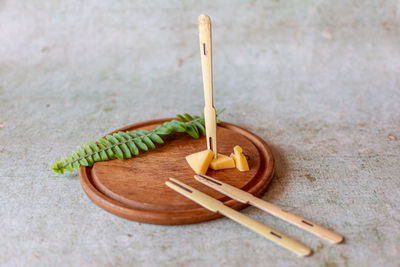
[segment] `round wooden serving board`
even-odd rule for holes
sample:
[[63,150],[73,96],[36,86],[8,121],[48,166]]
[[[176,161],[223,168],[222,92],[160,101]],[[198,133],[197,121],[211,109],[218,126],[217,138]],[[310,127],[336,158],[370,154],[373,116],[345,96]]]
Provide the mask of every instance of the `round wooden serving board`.
[[[185,133],[177,133],[162,138],[166,142],[153,151],[144,152],[136,157],[125,160],[113,160],[95,163],[93,167],[80,166],[80,179],[82,187],[91,200],[107,211],[123,218],[145,223],[169,225],[197,223],[221,217],[221,215],[209,211],[169,188],[164,184],[171,176],[221,201],[226,205],[238,210],[248,206],[231,199],[216,191],[196,181],[193,177],[194,173],[185,160],[187,155],[206,149],[206,140],[204,136],[196,140]],[[272,154],[266,143],[260,138],[246,130],[235,125],[227,123],[220,123],[217,128],[218,152],[229,156],[235,145],[239,145],[243,148],[243,152],[250,157],[249,162],[250,171],[240,172],[236,168],[216,171],[210,169],[206,174],[261,197],[273,176],[274,162]],[[144,129],[152,129],[162,123],[172,119],[158,119],[130,125],[114,132],[120,131]]]

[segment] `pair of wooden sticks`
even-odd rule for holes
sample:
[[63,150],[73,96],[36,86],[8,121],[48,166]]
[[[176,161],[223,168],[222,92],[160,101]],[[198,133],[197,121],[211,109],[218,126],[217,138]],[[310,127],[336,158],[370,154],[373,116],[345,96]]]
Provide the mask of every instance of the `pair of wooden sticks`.
[[[221,202],[173,178],[166,182],[167,186],[209,210],[213,212],[217,212],[231,219],[268,239],[273,242],[291,251],[300,256],[309,256],[313,251],[308,247],[297,241],[279,232],[274,230],[267,226],[225,205]],[[199,174],[194,176],[196,180],[240,202],[252,205],[294,225],[333,243],[339,243],[343,241],[343,237],[336,233],[301,217],[291,213],[261,199],[256,197],[249,193],[213,178],[208,176]]]

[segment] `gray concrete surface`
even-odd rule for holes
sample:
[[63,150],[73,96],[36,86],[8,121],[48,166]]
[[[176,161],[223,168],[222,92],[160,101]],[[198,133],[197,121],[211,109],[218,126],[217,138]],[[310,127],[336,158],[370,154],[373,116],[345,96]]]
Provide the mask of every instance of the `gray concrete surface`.
[[[400,86],[399,5],[397,1],[173,1],[56,1],[0,1],[0,265],[5,266],[400,266],[400,178]],[[253,208],[244,209],[244,213],[311,246],[315,252],[312,257],[301,259],[226,219],[188,226],[155,226],[128,221],[107,213],[91,202],[81,188],[77,174],[61,176],[48,170],[51,163],[80,144],[127,124],[183,112],[198,113],[202,110],[202,86],[197,34],[197,15],[207,13],[213,18],[215,106],[228,108],[222,119],[242,126],[256,133],[270,144],[277,160],[276,175],[264,198],[339,232],[347,238],[343,245],[331,245]]]

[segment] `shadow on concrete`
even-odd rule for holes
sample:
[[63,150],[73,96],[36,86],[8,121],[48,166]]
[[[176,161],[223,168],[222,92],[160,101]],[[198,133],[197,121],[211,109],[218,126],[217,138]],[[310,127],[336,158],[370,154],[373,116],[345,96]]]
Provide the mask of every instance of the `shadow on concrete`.
[[263,198],[267,199],[270,201],[272,201],[279,198],[279,197],[285,190],[285,184],[287,184],[288,175],[287,175],[289,170],[287,161],[284,152],[278,147],[271,144],[266,141],[273,154],[275,162],[275,169],[274,176]]

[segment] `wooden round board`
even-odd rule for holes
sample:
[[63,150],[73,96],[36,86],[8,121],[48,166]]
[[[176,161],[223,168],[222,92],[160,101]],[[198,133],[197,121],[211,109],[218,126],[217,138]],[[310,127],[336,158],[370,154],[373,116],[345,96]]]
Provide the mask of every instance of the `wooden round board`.
[[[203,136],[198,139],[193,138],[184,133],[176,133],[163,138],[166,144],[160,145],[153,151],[144,152],[136,157],[124,160],[113,160],[95,163],[93,167],[80,166],[80,179],[82,187],[91,200],[107,211],[121,217],[140,222],[165,225],[188,224],[205,221],[221,217],[221,215],[209,211],[171,189],[164,184],[171,176],[221,201],[226,205],[238,210],[248,206],[231,199],[216,191],[196,181],[193,177],[194,173],[185,160],[187,155],[206,149],[206,138]],[[236,168],[216,171],[209,169],[206,174],[260,197],[265,191],[273,175],[274,163],[272,153],[264,141],[250,132],[233,124],[221,123],[217,128],[218,152],[229,156],[235,145],[239,145],[243,148],[243,152],[249,157],[249,172],[240,172]],[[172,119],[158,119],[130,125],[116,131],[151,129],[164,122]]]

